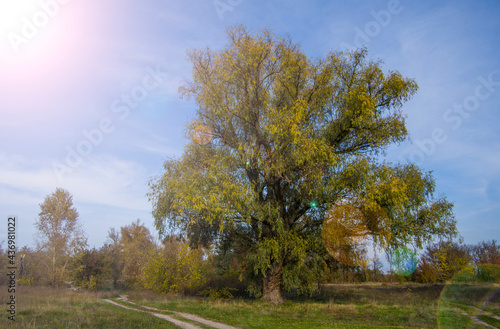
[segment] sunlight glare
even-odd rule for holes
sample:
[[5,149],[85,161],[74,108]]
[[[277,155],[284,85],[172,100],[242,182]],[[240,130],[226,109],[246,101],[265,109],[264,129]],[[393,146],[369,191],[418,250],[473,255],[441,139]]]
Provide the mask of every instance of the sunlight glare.
[[38,6],[35,0],[0,0],[0,34],[5,37],[7,34],[12,32],[17,33],[22,23],[22,18],[27,17],[35,11],[38,7]]

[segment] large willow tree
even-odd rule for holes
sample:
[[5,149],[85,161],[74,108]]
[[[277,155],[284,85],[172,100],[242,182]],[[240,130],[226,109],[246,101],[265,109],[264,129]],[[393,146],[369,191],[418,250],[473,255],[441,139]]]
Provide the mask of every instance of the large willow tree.
[[250,289],[270,303],[281,303],[283,289],[310,287],[324,260],[325,250],[321,237],[322,220],[329,210],[348,198],[361,198],[375,202],[387,212],[391,229],[390,248],[410,243],[419,247],[430,239],[457,234],[451,205],[444,197],[433,198],[435,186],[432,176],[411,164],[397,165],[378,161],[379,156],[389,145],[403,141],[408,135],[401,107],[417,90],[417,84],[396,71],[383,72],[379,62],[369,60],[365,49],[352,52],[331,52],[323,58],[309,59],[298,45],[267,30],[254,34],[243,27],[228,28],[228,45],[218,52],[210,49],[190,51],[189,58],[193,65],[193,80],[180,88],[183,95],[195,100],[198,106],[197,118],[187,127],[187,135],[191,141],[180,158],[167,160],[164,165],[164,174],[150,182],[150,196],[157,228],[162,232],[168,229],[183,230],[192,242],[214,241],[228,245],[239,254],[241,268],[248,270],[261,282]]

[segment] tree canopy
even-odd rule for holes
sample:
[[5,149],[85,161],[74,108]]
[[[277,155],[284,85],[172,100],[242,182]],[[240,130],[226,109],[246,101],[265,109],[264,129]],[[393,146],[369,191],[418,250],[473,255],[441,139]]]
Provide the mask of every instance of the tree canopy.
[[66,275],[66,267],[70,258],[83,249],[87,244],[87,239],[80,224],[78,212],[73,205],[73,196],[66,190],[58,187],[54,192],[45,198],[44,202],[40,205],[41,211],[35,225],[38,231],[38,249],[46,251],[46,264],[51,276],[51,284],[55,286],[59,285]]
[[[307,291],[312,288],[328,257],[321,235],[323,221],[330,211],[348,199],[359,198],[376,204],[386,212],[391,234],[387,243],[389,248],[409,244],[419,247],[436,237],[448,237],[456,234],[453,206],[445,197],[434,197],[435,183],[431,173],[424,172],[414,164],[394,164],[382,161],[380,155],[392,144],[404,141],[408,136],[402,107],[417,91],[417,83],[396,71],[383,72],[381,61],[370,60],[366,49],[349,52],[332,51],[322,58],[309,59],[297,44],[268,30],[253,33],[243,26],[228,28],[226,48],[219,50],[191,50],[188,57],[193,65],[193,79],[180,88],[182,94],[196,101],[198,107],[197,118],[190,123],[186,132],[190,141],[181,157],[164,161],[164,174],[150,181],[150,193],[156,225],[161,232],[182,230],[192,243],[217,243],[240,255],[239,260],[248,277],[256,279],[249,289],[270,303],[282,302],[282,290],[295,287]],[[375,223],[367,223],[367,227],[374,231]]]

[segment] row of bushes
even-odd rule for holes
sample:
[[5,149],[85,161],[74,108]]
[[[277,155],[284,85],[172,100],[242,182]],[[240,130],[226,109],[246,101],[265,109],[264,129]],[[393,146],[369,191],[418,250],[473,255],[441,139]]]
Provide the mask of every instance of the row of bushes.
[[[108,242],[99,249],[84,249],[75,251],[56,267],[56,273],[51,273],[51,256],[48,251],[32,249],[28,247],[24,247],[17,251],[19,265],[20,255],[24,255],[18,285],[70,287],[88,290],[137,289],[146,289],[161,293],[206,295],[212,298],[245,294],[246,285],[239,280],[239,275],[234,269],[227,271],[227,265],[222,271],[220,258],[212,250],[190,247],[188,242],[176,237],[165,238],[162,242],[156,242],[145,226],[136,221],[130,225],[122,227],[120,232],[110,229]],[[6,267],[7,255],[0,245],[0,266]],[[6,284],[6,278],[0,276],[0,285]]]
[[[59,287],[70,282],[72,286],[88,290],[125,289],[141,288],[163,293],[195,295],[205,295],[211,298],[229,298],[236,295],[245,295],[248,284],[244,278],[234,255],[201,248],[191,248],[187,242],[175,237],[166,238],[162,243],[156,243],[147,229],[137,221],[128,226],[122,227],[120,233],[110,229],[109,242],[99,249],[86,249],[76,252],[57,268],[56,276],[49,272],[51,267],[46,265],[50,260],[50,255],[44,251],[36,251],[26,247],[18,251],[18,255],[24,255],[21,277],[18,282],[25,285],[53,285],[55,281]],[[500,246],[494,241],[468,245],[451,242],[443,242],[429,245],[419,258],[414,270],[404,275],[393,273],[384,273],[381,262],[376,263],[368,268],[346,266],[332,259],[325,261],[325,270],[319,283],[342,283],[412,281],[426,283],[444,282],[455,276],[460,281],[495,281],[500,279]],[[5,252],[0,247],[0,261],[4,263],[7,259]],[[1,277],[0,284],[5,284],[6,278]],[[476,264],[495,264],[489,267]]]
[[[491,264],[495,268],[500,268],[500,246],[495,241],[481,242],[476,244],[468,245],[450,241],[435,243],[427,246],[420,256],[414,251],[408,248],[403,248],[398,257],[399,264],[392,263],[392,258],[388,257],[389,263],[397,266],[388,272],[384,270],[383,263],[379,260],[368,267],[353,267],[333,261],[326,269],[322,282],[327,283],[392,282],[404,282],[409,281],[421,283],[440,283],[448,281],[459,273],[467,269],[468,273],[474,269],[473,273],[477,280],[493,280],[485,274],[481,272],[484,266],[477,267],[477,265]],[[497,274],[496,278],[500,278]]]

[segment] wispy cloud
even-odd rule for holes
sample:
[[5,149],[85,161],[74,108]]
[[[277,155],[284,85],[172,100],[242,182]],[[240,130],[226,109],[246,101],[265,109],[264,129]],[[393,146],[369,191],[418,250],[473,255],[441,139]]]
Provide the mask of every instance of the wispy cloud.
[[[22,156],[14,155],[10,156],[3,154],[0,169],[0,184],[6,189],[13,191],[25,191],[33,195],[44,196],[53,192],[57,186],[67,189],[78,200],[85,203],[105,205],[127,209],[143,211],[149,210],[145,197],[148,174],[143,166],[134,162],[126,161],[109,156],[96,156],[90,161],[84,163],[73,172],[65,176],[64,182],[59,182],[52,169],[49,161],[28,160]],[[20,199],[18,194],[12,201],[8,198],[1,200],[5,204],[16,204]]]

